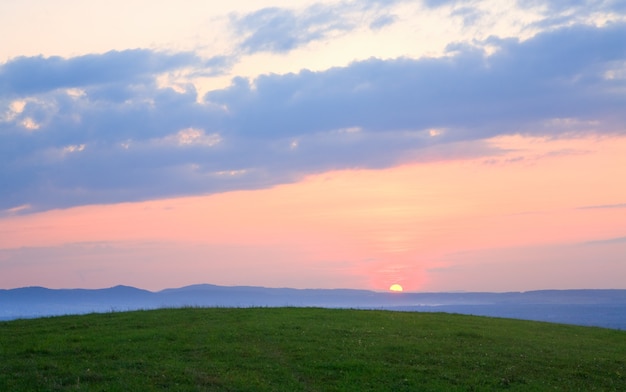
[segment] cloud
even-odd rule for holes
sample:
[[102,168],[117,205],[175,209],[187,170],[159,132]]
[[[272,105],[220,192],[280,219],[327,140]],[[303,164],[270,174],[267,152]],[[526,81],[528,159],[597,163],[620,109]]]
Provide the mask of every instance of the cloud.
[[251,53],[264,51],[279,52],[286,52],[304,44],[323,38],[333,32],[349,31],[354,27],[342,20],[338,15],[334,15],[327,10],[317,8],[309,9],[301,15],[297,15],[293,10],[277,8],[266,8],[233,20],[237,33],[247,36],[240,45],[245,52]]
[[566,1],[558,0],[518,0],[517,5],[523,9],[530,9],[537,11],[543,15],[544,18],[532,25],[545,29],[571,25],[573,23],[586,23],[588,24],[603,23],[607,20],[617,19],[623,21],[623,15],[626,10],[626,3],[618,0],[570,0]]
[[[516,5],[521,8],[526,9],[532,8],[543,11],[545,16],[569,14],[571,16],[580,16],[586,12],[625,12],[626,6],[621,0],[517,0]],[[459,6],[464,7],[470,5],[475,5],[480,2],[465,0],[423,0],[423,4],[430,8],[437,8],[445,6]]]
[[468,2],[468,0],[423,0],[424,5],[431,8],[436,8],[445,6],[449,5],[464,4]]
[[[535,31],[544,31],[581,24],[601,26],[609,22],[625,22],[624,13],[626,13],[626,3],[619,0],[518,0],[514,2],[509,2],[508,7],[520,13],[519,20],[530,18],[534,20],[524,26],[522,33],[534,35]],[[496,20],[501,18],[502,14],[495,10],[492,3],[485,1],[450,0],[424,0],[423,4],[426,8],[435,9],[444,9],[450,12],[450,17],[461,17],[465,27],[476,25],[481,29],[491,28]]]
[[474,24],[479,21],[481,17],[486,13],[484,12],[472,7],[461,7],[456,9],[451,12],[451,16],[457,16],[462,18],[464,26],[470,26]]
[[[228,88],[212,91],[199,101],[192,86],[180,91],[158,85],[158,74],[180,67],[192,67],[191,72],[205,72],[208,61],[187,53],[173,54],[145,51],[113,52],[67,59],[17,58],[2,65],[0,105],[0,210],[18,213],[96,203],[110,203],[264,187],[297,180],[303,176],[333,169],[358,168],[383,168],[409,161],[448,159],[461,143],[476,154],[494,154],[481,141],[502,134],[555,135],[572,131],[614,133],[625,132],[626,82],[626,24],[609,24],[603,27],[575,26],[543,33],[525,41],[492,38],[482,44],[498,48],[489,56],[478,46],[451,45],[447,56],[441,58],[368,60],[317,72],[306,71],[283,75],[264,75],[252,80],[236,77]],[[33,78],[29,81],[19,64],[31,64]]]
[[585,245],[595,245],[616,244],[626,244],[626,236],[622,237],[619,237],[607,239],[591,241],[585,242],[581,244]]
[[445,132],[440,139],[457,140],[478,138],[515,130],[546,132],[542,124],[549,122],[551,132],[558,127],[558,118],[565,127],[576,120],[583,122],[598,121],[613,128],[621,127],[623,116],[620,109],[626,103],[624,95],[615,93],[616,87],[623,86],[625,81],[606,79],[605,74],[611,67],[624,63],[626,44],[623,39],[626,25],[615,25],[603,29],[580,26],[539,35],[527,41],[490,39],[489,43],[500,48],[493,56],[487,56],[479,49],[462,45],[450,47],[451,55],[445,58],[423,59],[368,60],[321,72],[303,71],[297,74],[260,76],[253,82],[238,78],[229,89],[208,93],[206,100],[227,107],[231,115],[225,119],[233,131],[251,138],[276,138],[357,126],[369,131],[410,130],[430,128],[449,128],[457,130]]
[[244,53],[270,52],[285,53],[310,43],[346,33],[358,28],[365,18],[371,30],[376,30],[395,22],[396,17],[388,13],[387,9],[401,0],[370,0],[369,1],[343,2],[331,5],[323,4],[315,4],[302,10],[274,7],[264,8],[254,12],[242,15],[235,14],[231,15],[231,23],[233,31],[237,36],[242,37],[239,47]]
[[398,18],[394,15],[390,15],[386,14],[387,15],[383,15],[379,16],[375,19],[369,24],[370,29],[375,30],[377,30],[389,25],[395,23]]
[[175,53],[171,54],[151,51],[146,49],[136,49],[121,51],[112,51],[102,54],[91,54],[67,59],[60,57],[19,57],[11,60],[0,66],[0,96],[21,96],[41,93],[61,88],[72,88],[108,84],[112,83],[121,84],[135,84],[145,82],[145,78],[151,79],[154,74],[169,71],[174,69],[202,64],[210,66],[224,67],[224,62],[220,58],[204,61],[191,52]]
[[615,209],[626,208],[626,203],[621,203],[619,204],[614,204],[600,205],[596,205],[579,207],[578,209]]
[[579,14],[584,12],[597,11],[622,12],[626,10],[626,6],[622,1],[616,0],[518,0],[517,2],[520,7],[527,8],[543,8],[546,14],[574,13]]

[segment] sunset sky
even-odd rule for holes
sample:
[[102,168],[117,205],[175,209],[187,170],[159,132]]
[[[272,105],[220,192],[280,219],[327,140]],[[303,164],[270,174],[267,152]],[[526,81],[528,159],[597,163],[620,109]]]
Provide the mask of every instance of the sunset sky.
[[619,0],[477,0],[246,1],[162,0],[30,0],[0,2],[0,175],[0,289],[40,285],[51,288],[101,288],[124,284],[152,290],[202,283],[304,288],[348,288],[385,290],[398,283],[407,291],[520,291],[541,289],[626,288],[626,2]]

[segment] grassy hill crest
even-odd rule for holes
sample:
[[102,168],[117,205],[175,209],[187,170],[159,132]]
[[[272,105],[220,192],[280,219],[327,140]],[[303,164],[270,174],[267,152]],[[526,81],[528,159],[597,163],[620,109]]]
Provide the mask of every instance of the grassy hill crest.
[[15,391],[38,390],[63,391],[99,390],[115,391],[154,390],[199,391],[440,391],[497,390],[624,391],[626,386],[626,332],[607,329],[452,314],[308,308],[185,308],[98,314],[0,322],[0,390]]

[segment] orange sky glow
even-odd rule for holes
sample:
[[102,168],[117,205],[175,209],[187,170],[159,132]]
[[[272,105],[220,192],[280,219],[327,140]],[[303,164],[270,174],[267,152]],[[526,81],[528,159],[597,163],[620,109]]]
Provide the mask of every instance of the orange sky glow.
[[[25,215],[7,214],[0,219],[0,258],[4,266],[0,286],[6,288],[36,285],[51,287],[106,287],[121,283],[154,290],[197,283],[305,287],[345,287],[386,290],[396,282],[408,291],[485,290],[563,288],[540,276],[569,275],[566,285],[617,287],[626,270],[617,255],[626,247],[626,166],[626,137],[576,137],[553,139],[511,136],[487,140],[494,153],[486,157],[440,160],[435,158],[381,170],[340,170],[311,175],[298,182],[265,189],[129,203],[75,207]],[[601,268],[605,277],[593,278]]]

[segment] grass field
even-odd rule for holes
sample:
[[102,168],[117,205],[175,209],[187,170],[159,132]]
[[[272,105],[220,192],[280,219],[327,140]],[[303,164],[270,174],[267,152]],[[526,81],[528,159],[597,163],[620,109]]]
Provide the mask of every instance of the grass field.
[[525,391],[626,391],[626,331],[448,314],[306,308],[186,308],[19,320],[0,323],[0,391],[50,391],[63,390],[132,391],[157,390],[190,391],[477,391],[502,390]]

